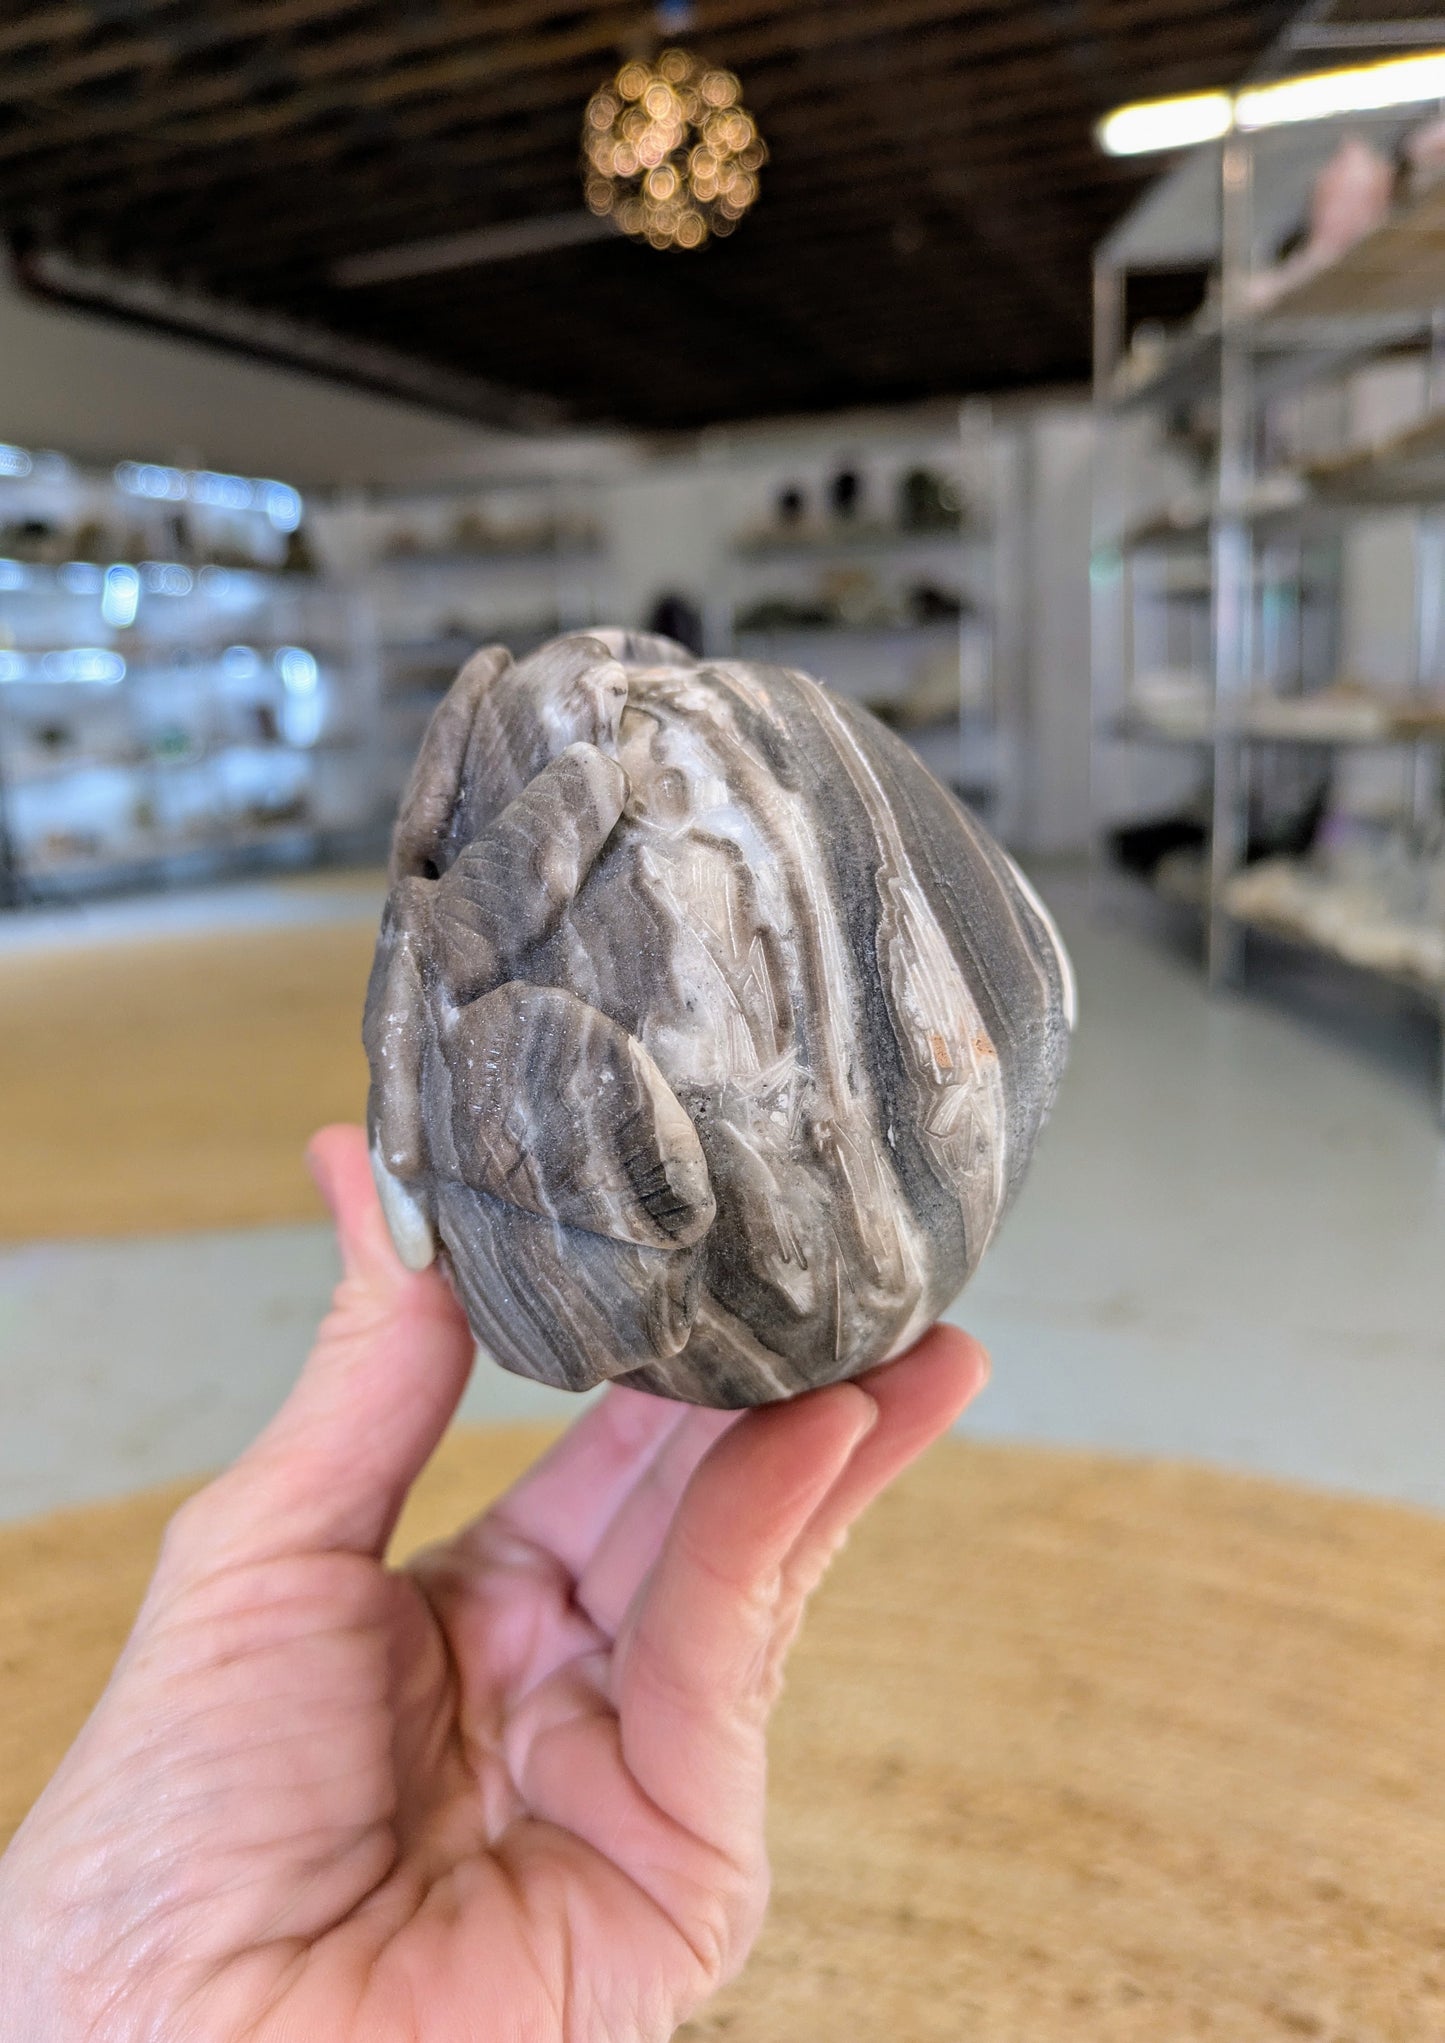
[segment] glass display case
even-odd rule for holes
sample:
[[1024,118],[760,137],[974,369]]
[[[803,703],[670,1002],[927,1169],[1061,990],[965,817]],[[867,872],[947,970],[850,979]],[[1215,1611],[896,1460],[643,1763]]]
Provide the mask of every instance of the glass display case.
[[106,472],[83,467],[60,454],[0,445],[0,836],[8,901],[210,875],[238,864],[301,863],[316,856],[328,834],[362,827],[373,804],[357,637],[346,585],[317,571],[300,493],[286,482],[127,460]]

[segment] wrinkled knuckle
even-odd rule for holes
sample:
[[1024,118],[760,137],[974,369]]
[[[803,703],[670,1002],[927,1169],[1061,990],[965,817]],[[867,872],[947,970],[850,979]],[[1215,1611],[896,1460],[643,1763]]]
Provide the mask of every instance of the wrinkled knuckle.
[[738,1932],[740,1924],[734,1911],[720,1892],[716,1892],[699,1906],[688,1926],[687,1942],[705,1992],[711,1992],[727,1980],[741,1962],[743,1953],[739,1946]]
[[214,1561],[224,1548],[231,1507],[226,1478],[222,1476],[185,1499],[172,1515],[163,1532],[156,1572],[161,1576],[190,1574]]
[[181,1503],[164,1527],[159,1553],[159,1565],[162,1570],[171,1570],[185,1566],[199,1546],[203,1545],[209,1512],[204,1492],[200,1492]]

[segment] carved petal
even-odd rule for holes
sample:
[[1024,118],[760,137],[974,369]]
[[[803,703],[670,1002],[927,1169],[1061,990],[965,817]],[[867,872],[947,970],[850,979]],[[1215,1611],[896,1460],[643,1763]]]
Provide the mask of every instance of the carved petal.
[[[627,695],[627,674],[604,642],[580,632],[557,639],[499,672],[478,698],[461,774],[463,795],[454,829],[458,846],[470,840],[550,762],[571,745],[582,741],[610,754],[615,750],[618,726]],[[465,686],[474,660],[454,684],[454,693]]]
[[438,1221],[450,1268],[474,1332],[502,1366],[555,1387],[578,1391],[646,1364],[661,1369],[686,1346],[699,1296],[703,1249],[651,1249],[570,1228],[452,1181],[437,1187]]
[[420,904],[428,884],[417,879],[398,882],[387,908],[369,982],[363,1020],[363,1036],[371,1071],[368,1118],[373,1142],[389,1172],[404,1179],[417,1176],[426,1166],[426,1141],[419,1090],[423,1043],[433,1030],[424,992],[415,936]]
[[402,800],[393,837],[391,876],[393,884],[405,877],[435,878],[449,858],[446,846],[463,783],[463,765],[479,706],[494,690],[513,662],[505,648],[498,646],[480,651],[467,663],[431,717]]
[[451,864],[431,899],[436,960],[455,997],[466,1001],[506,976],[512,962],[549,933],[576,895],[621,814],[628,786],[621,766],[588,743],[576,743],[547,765]]
[[570,992],[512,981],[460,1011],[444,1045],[453,1088],[453,1132],[462,1180],[473,1189],[573,1228],[646,1247],[671,1251],[698,1242],[713,1223],[715,1204],[702,1149],[692,1122],[642,1043]]

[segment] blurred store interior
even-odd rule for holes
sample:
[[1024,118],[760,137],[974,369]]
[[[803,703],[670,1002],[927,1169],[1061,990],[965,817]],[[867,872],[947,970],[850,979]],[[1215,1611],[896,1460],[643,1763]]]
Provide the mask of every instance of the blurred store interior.
[[[1441,1032],[1445,993],[1445,22],[1395,4],[962,4],[962,0],[670,0],[662,6],[147,0],[126,9],[18,0],[0,30],[0,842],[0,1515],[16,1516],[210,1468],[239,1449],[290,1384],[335,1276],[333,1246],[299,1154],[311,1126],[364,1112],[359,1020],[392,814],[427,719],[469,653],[605,623],[658,629],[706,654],[801,666],[888,721],[1015,852],[1057,914],[1079,968],[1082,1015],[1072,1069],[1023,1197],[956,1315],[995,1351],[994,1382],[968,1423],[978,1434],[1198,1459],[1438,1506],[1445,1504],[1445,1174]],[[483,1363],[465,1405],[472,1418],[571,1409]]]

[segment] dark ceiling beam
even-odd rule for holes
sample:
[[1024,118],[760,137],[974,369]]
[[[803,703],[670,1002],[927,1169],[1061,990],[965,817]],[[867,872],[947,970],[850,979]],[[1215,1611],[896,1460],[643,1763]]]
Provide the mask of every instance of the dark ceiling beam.
[[[1059,78],[1048,63],[1054,51],[1049,41],[1012,24],[990,33],[909,37],[898,53],[871,52],[868,44],[830,51],[818,58],[806,84],[798,73],[784,68],[777,73],[777,99],[773,101],[770,73],[759,73],[750,81],[750,98],[761,118],[801,104],[814,131],[838,125],[826,87],[837,77],[892,83],[910,79],[910,99],[920,111],[954,94],[982,117],[1006,122],[1027,114],[1058,117],[1068,110],[1076,118],[1083,108],[1077,83]],[[1178,56],[1180,22],[1210,36],[1211,66],[1220,78],[1232,78],[1254,48],[1247,30],[1237,26],[1237,9],[1224,0],[1114,0],[1123,14],[1140,24],[1132,32],[1136,82],[1150,85],[1158,65]],[[1025,157],[1032,137],[1017,137],[1019,154]],[[1197,80],[1200,68],[1196,57],[1192,74]]]
[[[271,135],[326,114],[347,114],[505,80],[530,70],[544,74],[572,56],[612,48],[637,21],[636,6],[598,11],[584,26],[523,41],[488,41],[430,60],[372,68],[334,88],[305,88],[259,105],[245,102],[249,86],[245,64],[217,77],[159,81],[154,96],[130,95],[122,105],[80,112],[49,125],[33,124],[0,136],[0,161],[19,154],[31,157],[143,128],[153,146],[186,147],[187,134],[174,120],[177,111],[201,114],[197,141],[210,147]],[[978,21],[971,33],[981,55],[998,42],[1001,8],[1004,46],[1019,47],[1018,11],[1003,7],[1003,0],[890,0],[881,28],[876,2],[865,8],[830,5],[821,22],[797,11],[784,0],[712,0],[699,9],[697,38],[733,23],[754,23],[753,30],[733,37],[726,54],[739,64],[774,54],[792,55],[841,41],[900,36],[932,22]],[[487,31],[503,27],[518,9],[489,9]],[[289,54],[283,67],[295,71],[304,66],[304,55]],[[986,28],[991,16],[996,25],[992,38]],[[228,99],[234,110],[222,118]]]
[[[480,334],[491,344],[500,363],[526,364],[533,378],[544,368],[570,378],[556,387],[567,389],[579,378],[606,387],[637,390],[656,379],[656,347],[666,352],[671,380],[701,388],[739,374],[761,382],[789,383],[813,363],[818,371],[843,376],[848,372],[835,347],[840,335],[816,330],[805,289],[776,303],[760,294],[745,304],[699,293],[696,277],[679,292],[676,272],[636,251],[623,250],[636,258],[617,267],[589,260],[597,251],[583,251],[573,295],[585,310],[588,347],[579,358],[567,322],[538,318],[535,298],[498,273],[496,292],[467,300],[453,340],[457,358],[466,359]],[[436,299],[434,278],[431,291],[418,288],[425,301]],[[403,311],[395,325],[406,325]]]
[[[360,191],[338,194],[350,232],[343,238],[325,233],[325,207],[304,221],[286,220],[286,186],[278,181],[242,194],[228,218],[205,206],[166,208],[119,223],[97,241],[115,257],[144,255],[160,266],[226,276],[234,289],[246,276],[292,276],[320,283],[334,254],[411,239],[426,239],[457,224],[444,189],[367,215]],[[1114,165],[1094,157],[1084,149],[1056,149],[1031,160],[1028,209],[1018,224],[1018,250],[1029,259],[1048,253],[1060,258],[1059,235],[1076,234],[1079,202],[1093,191],[1106,203],[1114,197]],[[765,224],[777,219],[793,239],[807,239],[828,221],[856,179],[851,161],[837,157],[814,162],[805,178],[769,190],[745,232],[751,244]],[[928,195],[911,171],[889,172],[876,162],[866,187],[871,209],[886,203],[897,218],[928,211]],[[493,193],[504,188],[542,208],[562,208],[574,191],[570,167],[542,183],[530,162],[503,181],[493,175]],[[991,159],[957,157],[957,173],[978,203],[1010,191],[1009,159],[991,152]],[[1071,211],[1061,226],[1032,204],[1032,185],[1052,175],[1071,192]],[[257,218],[277,220],[276,232],[254,229]],[[1088,243],[1079,237],[1072,252],[1083,263]]]
[[89,6],[63,4],[40,9],[0,25],[0,55],[7,55],[14,51],[57,41],[68,35],[83,33],[95,25],[95,15]]
[[157,38],[117,36],[99,46],[62,57],[46,50],[26,63],[9,62],[0,74],[0,105],[52,103],[58,96],[103,79],[167,65],[173,56],[169,43]]
[[[477,20],[470,32],[496,46],[490,76],[521,75],[533,69],[546,70],[574,56],[607,62],[649,25],[649,8],[644,5],[594,7],[591,16],[568,29],[522,37],[560,10],[546,0],[514,0],[514,4],[489,6],[485,21]],[[307,52],[296,68],[307,80],[320,81],[344,71],[369,72],[379,65],[394,65],[400,55],[419,55],[428,48],[454,48],[460,42],[457,17],[419,15],[403,23],[363,32]],[[703,0],[687,39],[694,44],[747,23],[786,11],[792,0]],[[445,68],[449,58],[435,60]]]
[[[576,302],[585,306],[588,331],[620,353],[634,375],[655,380],[656,353],[640,343],[641,332],[658,342],[671,369],[729,380],[734,351],[744,357],[754,352],[760,313],[769,314],[768,336],[777,332],[775,307],[783,306],[783,347],[768,371],[789,384],[822,375],[833,361],[853,369],[862,357],[878,353],[881,334],[865,331],[849,314],[845,279],[822,277],[818,261],[811,256],[795,265],[791,290],[782,293],[741,267],[732,278],[719,273],[707,291],[697,270],[680,287],[666,266],[643,257],[624,274],[600,275],[596,263],[581,267],[573,285]],[[592,375],[592,350],[580,353],[571,346],[565,322],[536,322],[536,297],[498,273],[497,290],[459,300],[437,288],[426,299],[427,311],[446,310],[450,343],[462,359],[481,342],[491,349],[503,369],[525,357],[534,364],[570,362],[574,375]],[[961,293],[957,333],[974,335],[995,349],[1004,331],[995,308],[964,304]],[[895,374],[907,363],[908,350],[889,341]],[[393,315],[404,326],[405,309],[398,304]]]
[[[71,117],[25,124],[0,137],[0,157],[66,149],[145,128],[175,134],[178,114],[212,114],[226,104],[234,109],[227,125],[213,121],[207,133],[218,142],[271,134],[280,126],[447,91],[496,83],[526,72],[544,72],[576,55],[606,56],[636,32],[640,11],[635,0],[595,10],[587,20],[568,29],[525,37],[516,28],[539,17],[532,0],[512,4],[489,7],[484,18],[440,17],[437,40],[452,45],[442,56],[418,56],[408,62],[405,20],[381,44],[369,37],[344,77],[333,83],[326,53],[312,61],[304,51],[287,53],[285,67],[304,77],[308,61],[316,62],[322,82],[309,82],[263,106],[248,102],[251,89],[244,63],[211,77],[165,77],[152,93],[132,93],[107,106],[79,110]],[[788,0],[705,0],[699,11],[699,37],[712,24],[769,20]],[[958,12],[966,0],[892,0],[900,8],[930,7],[935,12]]]
[[[1068,359],[1036,319],[1020,332],[982,292],[960,289],[949,332],[910,333],[891,311],[888,325],[861,317],[834,272],[829,290],[817,259],[796,263],[780,294],[775,281],[740,275],[731,289],[719,277],[715,303],[698,299],[696,281],[681,291],[662,266],[644,260],[627,276],[602,281],[589,273],[573,279],[573,298],[586,308],[589,347],[580,353],[569,341],[566,322],[539,321],[536,296],[498,275],[498,289],[466,297],[434,292],[421,307],[395,307],[392,322],[379,321],[373,332],[391,340],[414,330],[419,316],[431,332],[444,332],[450,360],[459,365],[486,362],[490,374],[513,380],[541,381],[567,398],[591,387],[595,398],[629,382],[659,385],[659,401],[666,402],[676,375],[713,377],[719,390],[746,380],[754,392],[769,380],[780,390],[829,381],[865,390],[882,378],[964,388],[981,367],[1010,361],[1020,372],[1057,366]],[[785,305],[795,336],[763,378],[742,375],[734,358],[751,356],[756,306]],[[723,415],[746,409],[735,388],[732,402],[721,402]],[[655,375],[659,355],[669,363],[666,379]]]
[[[652,288],[663,292],[671,329],[695,332],[698,351],[728,376],[734,347],[743,348],[765,318],[775,331],[781,307],[789,340],[777,372],[813,374],[831,362],[865,381],[886,361],[896,374],[919,366],[921,354],[950,365],[950,380],[958,381],[970,356],[1009,359],[1021,354],[1020,331],[1037,339],[1040,350],[1059,355],[1057,339],[1036,318],[1020,328],[994,294],[977,290],[977,279],[962,272],[956,287],[935,302],[900,285],[885,291],[881,277],[853,296],[819,273],[823,249],[794,264],[791,277],[761,274],[726,285],[718,276],[708,297],[697,274],[682,290],[653,271]],[[425,303],[428,324],[440,317],[451,362],[487,360],[496,374],[498,336],[536,328],[536,298],[498,278],[498,289],[472,293],[439,292]],[[576,281],[576,299],[586,305],[589,330],[630,336],[648,316],[648,294],[631,275],[604,288],[592,279]],[[386,317],[379,307],[366,331],[393,338],[410,330],[407,307],[397,304]],[[658,352],[629,343],[629,356],[655,366]],[[667,342],[663,346],[669,366],[694,350]],[[858,270],[866,267],[856,242],[851,248]],[[584,375],[598,374],[598,364],[583,360]],[[541,337],[527,349],[535,367]]]
[[[997,339],[1012,331],[1015,321],[997,293],[979,289],[992,267],[968,262],[969,245],[953,235],[934,234],[927,260],[947,263],[948,281],[942,289],[927,263],[897,257],[890,247],[886,222],[874,221],[794,248],[791,266],[777,252],[734,275],[697,266],[679,283],[677,271],[658,264],[651,277],[676,305],[712,302],[718,309],[718,325],[746,330],[755,308],[785,302],[792,331],[826,337],[840,319],[846,327],[850,317],[893,332],[905,346],[929,330]],[[498,273],[467,287],[462,276],[437,280],[421,305],[399,292],[373,305],[370,318],[379,324],[405,323],[410,313],[464,313],[488,322],[509,302],[537,302],[525,279],[504,278]],[[578,300],[592,313],[592,298],[605,281],[595,268],[584,278],[574,278]],[[637,284],[638,271],[615,272],[606,286],[620,295]],[[851,249],[854,261],[842,278],[826,268]]]
[[[193,140],[204,148],[271,136],[328,114],[349,114],[534,74],[544,82],[543,103],[559,63],[612,48],[639,12],[632,7],[603,10],[582,28],[525,42],[490,41],[414,65],[388,65],[374,38],[366,43],[370,67],[338,88],[298,90],[262,106],[245,103],[245,64],[223,77],[160,81],[152,101],[141,95],[122,108],[107,108],[0,139],[0,162],[17,152],[31,157],[129,131],[145,131],[150,148],[188,147],[189,134],[175,123],[178,109],[201,113]],[[844,43],[910,35],[934,21],[961,25],[976,62],[998,49],[1012,49],[1036,60],[1039,38],[1027,32],[1026,11],[973,0],[890,0],[886,15],[870,8],[830,6],[824,32],[778,0],[713,0],[699,11],[699,35],[738,22],[753,24],[728,44],[729,60],[741,63]],[[1117,12],[1160,18],[1187,6],[1116,0]],[[505,32],[513,15],[536,13],[529,0],[526,7],[488,9],[488,28]],[[291,53],[285,65],[295,73],[305,64],[305,53]],[[518,106],[541,104],[537,96],[522,96]]]
[[[941,364],[922,356],[873,358],[854,350],[848,360],[818,354],[808,363],[798,358],[764,370],[725,365],[700,355],[661,386],[646,361],[605,357],[585,368],[573,358],[515,354],[502,360],[503,372],[543,378],[575,415],[663,423],[684,413],[720,420],[753,410],[807,409],[827,399],[900,386],[919,396],[950,388],[964,388],[982,368],[1010,358],[1021,373],[1033,376],[1058,364],[1039,357],[1027,361],[982,351],[968,364],[955,357]],[[700,322],[693,335],[704,342],[707,330]],[[684,348],[673,344],[671,354],[681,356]]]
[[[0,105],[49,100],[76,87],[137,70],[165,70],[237,43],[341,18],[367,6],[371,0],[251,0],[209,17],[198,12],[192,0],[162,0],[156,7],[131,6],[122,17],[113,10],[78,7],[47,10],[53,17],[73,24],[67,32],[55,36],[54,45],[26,64],[10,64],[0,74]],[[50,41],[50,37],[28,33],[25,21],[0,27],[0,54]],[[108,40],[88,52],[74,47],[84,30],[109,30]],[[185,8],[183,18],[170,30],[160,16]],[[445,33],[456,35],[455,18]]]
[[[459,179],[477,196],[467,207],[466,224],[480,227],[524,215],[502,195],[527,192],[534,181],[559,170],[570,180],[575,177],[575,111],[450,143],[445,150],[429,151],[420,166],[425,184],[412,186],[405,166],[388,154],[365,166],[341,166],[327,178],[327,145],[314,140],[305,191],[313,201],[276,210],[263,202],[266,190],[285,190],[283,179],[298,163],[265,163],[264,175],[249,182],[242,164],[233,164],[226,202],[214,198],[214,187],[176,189],[161,178],[148,180],[160,206],[136,205],[138,180],[113,181],[102,200],[80,207],[97,228],[128,215],[164,236],[166,218],[187,237],[200,225],[212,245],[234,247],[233,228],[259,250],[301,239],[313,226],[333,238],[339,221],[347,250],[365,248],[358,226],[363,213],[374,212],[376,225],[365,230],[394,237],[397,221],[440,200],[455,206]],[[1018,175],[1018,139],[1015,123],[1038,111],[1032,100],[1009,100],[1000,90],[986,95],[974,111],[947,76],[931,78],[910,94],[909,122],[920,133],[950,144],[985,183],[991,174]],[[802,179],[840,156],[856,124],[854,95],[832,90],[825,108],[775,109],[768,131],[773,139],[774,167],[765,176],[765,187],[780,178]],[[1040,166],[1040,185],[1057,151],[1054,139],[1063,123],[1048,121],[1025,163]],[[57,199],[53,210],[62,227],[76,199]],[[1071,151],[1075,161],[1089,161],[1093,146],[1086,140]],[[504,164],[515,166],[515,176],[496,176]],[[858,88],[865,96],[874,89],[871,79]],[[13,194],[4,208],[15,216]]]
[[[1088,345],[1087,305],[1073,273],[1079,266],[1077,202],[1052,179],[1030,203],[1018,188],[1016,131],[1021,109],[987,74],[974,92],[959,94],[954,77],[945,74],[905,87],[895,74],[885,72],[883,85],[862,92],[837,91],[826,100],[828,123],[845,131],[867,122],[875,135],[896,137],[897,152],[918,169],[916,193],[910,195],[906,178],[896,200],[906,208],[912,195],[919,214],[940,211],[961,222],[994,274],[1012,275],[1017,287],[1083,349]],[[1004,121],[1009,129],[1012,174],[988,182],[979,174],[977,150],[989,130]],[[797,150],[790,157],[790,197],[796,205],[802,187],[816,193],[832,167],[825,161],[820,169],[817,133],[809,136],[812,176],[797,180]],[[870,164],[870,183],[876,180],[876,167]]]
[[[470,206],[460,212],[455,181],[442,177],[410,188],[392,167],[364,184],[347,179],[325,204],[301,209],[285,179],[267,177],[241,187],[222,205],[209,198],[158,200],[113,217],[83,209],[57,212],[53,226],[56,239],[87,238],[120,254],[127,250],[201,269],[223,264],[245,271],[300,267],[318,274],[335,257],[466,227],[527,219],[537,211],[557,210],[577,195],[571,160],[548,166],[527,158],[507,166],[487,164],[488,220]],[[1071,220],[1080,200],[1092,190],[1116,197],[1122,177],[1117,164],[1094,155],[1091,144],[1062,141],[1030,155],[1025,178],[1008,148],[993,140],[985,147],[949,155],[938,175],[956,175],[980,201],[1019,191],[1035,219],[1053,189],[1064,189],[1064,221]],[[788,179],[765,178],[762,207],[795,216],[806,199],[824,204],[839,185],[846,189],[855,171],[845,158],[821,158]],[[903,207],[923,198],[906,176],[886,188]]]
[[[137,152],[104,156],[104,169],[94,148],[76,152],[76,169],[81,178],[95,178],[101,174],[116,175],[149,162],[152,174],[164,174],[164,154],[179,142],[175,134],[151,132],[140,139]],[[388,116],[401,135],[422,133],[457,116],[450,104],[435,104]],[[472,102],[477,114],[504,116],[509,112],[546,106],[551,95],[549,82],[543,81],[542,91]],[[30,178],[23,178],[18,191],[12,179],[6,187],[11,199],[24,197],[27,183],[36,195],[43,190],[54,195],[65,176],[66,164],[41,161]],[[229,128],[206,122],[194,136],[194,145],[211,149],[238,138]],[[249,111],[243,117],[248,126],[262,120],[268,132],[291,119],[285,105]],[[220,87],[209,81],[206,87],[207,96],[217,96]],[[310,137],[304,137],[301,148],[315,156]],[[577,81],[576,96],[585,95],[585,82]],[[931,10],[936,10],[936,0],[927,0]],[[294,148],[297,137],[287,137]]]
[[[105,243],[113,260],[142,258],[162,269],[211,276],[236,288],[271,278],[316,289],[327,281],[331,262],[354,244],[326,232],[325,216],[309,221],[295,240],[279,235],[204,233],[183,215],[162,224],[139,219],[125,223],[125,238]],[[807,204],[799,203],[800,194],[767,194],[745,228],[749,255],[756,249],[759,232],[775,219],[788,240],[805,243],[828,231],[828,221],[853,194],[856,178],[847,162],[823,164],[808,181]],[[1011,250],[1018,260],[1086,263],[1088,242],[1077,237],[1078,204],[1087,190],[1089,165],[1061,155],[1053,160],[1075,186],[1070,212],[1063,222],[1042,208],[1021,212],[1014,225]],[[914,170],[876,164],[862,196],[870,220],[886,231],[890,225],[959,212],[949,193],[922,186]],[[427,207],[379,217],[360,245],[364,249],[430,239],[455,227],[456,215],[439,196]],[[539,185],[530,169],[506,182],[532,198],[542,212],[562,210],[576,194],[570,170]],[[984,171],[969,163],[957,172],[971,204],[986,205],[990,195],[1009,190],[1006,163]],[[284,186],[257,190],[237,219],[286,205]],[[935,170],[935,185],[948,173]],[[1107,181],[1098,189],[1111,194]]]
[[[1058,85],[1041,83],[1032,64],[988,69],[980,65],[976,92],[960,92],[957,74],[938,74],[909,87],[908,119],[911,132],[1006,138],[1015,163],[1026,169],[1036,144],[1054,139],[1049,123],[1064,124],[1071,109],[1070,97]],[[797,167],[829,153],[852,120],[851,110],[830,96],[812,107],[796,130],[790,130],[790,158]],[[1248,60],[1248,45],[1243,39],[1229,44],[1221,37],[1215,46],[1239,65]],[[1175,41],[1167,27],[1143,39],[1145,59],[1152,43],[1167,51]],[[1086,118],[1081,124],[1074,110],[1075,133],[1092,150],[1092,135]],[[1043,135],[1020,131],[1020,122],[1039,122]]]
[[[921,54],[918,37],[906,38],[890,56],[906,75],[920,67],[923,81],[915,90],[930,98],[959,91],[966,99],[977,98],[986,119],[1062,118],[1057,89],[1037,90],[1037,54],[1021,54],[1018,34],[957,35]],[[93,185],[115,194],[173,189],[183,173],[168,168],[166,140],[152,134],[116,152],[76,151],[72,164],[44,163],[9,173],[0,164],[0,205],[8,215],[47,203],[60,203],[66,191]],[[1205,27],[1198,7],[1187,0],[1137,0],[1129,15],[1141,12],[1155,27],[1148,44],[1166,57],[1178,50],[1177,13]],[[282,136],[268,151],[280,163],[324,165],[336,152],[338,137],[301,133]],[[460,115],[457,106],[440,103],[388,118],[398,138],[433,136]],[[1209,39],[1221,76],[1234,76],[1251,53],[1247,36],[1225,17]],[[195,139],[197,180],[222,177],[231,154],[225,134],[209,131]],[[471,101],[468,116],[484,121],[489,111],[541,112],[555,95],[514,90],[490,101]],[[774,95],[766,73],[750,80],[750,96],[764,118],[777,119],[790,97],[781,87]],[[812,91],[803,99],[802,114],[816,128],[828,124],[829,96]],[[572,91],[566,114],[575,119],[586,89],[584,79]],[[841,76],[851,51],[832,52],[829,77]],[[797,104],[796,74],[784,69],[778,77],[792,80],[792,104]],[[1008,89],[1015,78],[1024,82],[1018,95]],[[877,62],[865,70],[870,79],[877,74]],[[474,154],[485,161],[485,145]]]
[[[1051,124],[1068,114],[1051,93],[1044,96],[1031,92],[1017,98],[993,78],[985,78],[980,64],[972,68],[981,91],[981,111],[976,121],[1001,125],[1033,115]],[[468,158],[483,169],[493,153],[514,153],[518,134],[511,131],[502,134],[494,150],[485,139],[463,143],[450,136],[438,141],[442,151],[459,162]],[[330,137],[290,137],[280,152],[291,159],[305,158],[324,164],[336,145]],[[832,111],[832,96],[820,104],[813,102],[811,124],[823,126]],[[958,91],[948,76],[935,76],[927,90],[946,93],[951,100]],[[144,184],[167,184],[166,169],[158,168]],[[432,113],[430,126],[446,122],[446,107]],[[784,117],[775,109],[768,116],[775,125]],[[564,122],[574,118],[574,105],[564,115]],[[791,147],[797,151],[797,139],[791,136]],[[520,141],[524,150],[527,139],[524,132]],[[392,176],[385,164],[381,174]],[[142,182],[132,177],[127,184]],[[411,126],[400,133],[411,134]]]

